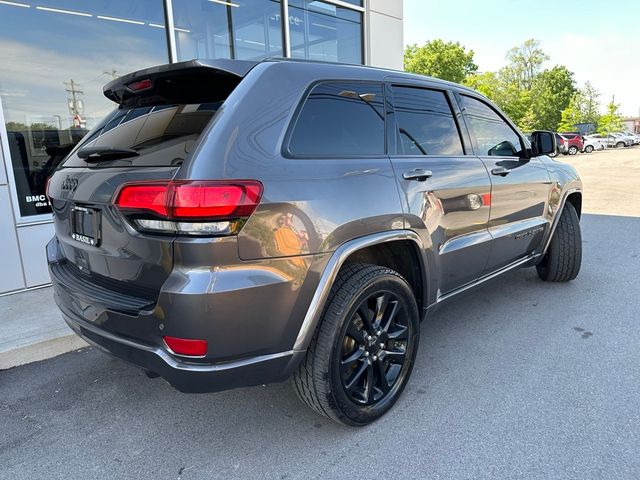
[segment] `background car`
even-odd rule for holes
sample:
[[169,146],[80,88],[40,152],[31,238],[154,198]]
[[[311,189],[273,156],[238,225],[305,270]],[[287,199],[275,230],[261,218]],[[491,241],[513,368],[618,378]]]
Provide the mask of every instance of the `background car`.
[[640,135],[634,133],[628,132],[620,132],[621,135],[630,139],[632,143],[632,145],[636,145],[640,144]]
[[612,134],[607,135],[599,134],[595,134],[585,137],[590,138],[596,139],[605,144],[606,147],[613,148],[617,148],[627,146],[625,141],[616,137]]
[[568,142],[564,137],[557,133],[555,133],[557,146],[556,153],[549,155],[553,157],[554,157],[558,155],[559,154],[566,154],[568,150]]
[[578,132],[566,132],[559,135],[566,140],[567,150],[563,153],[570,155],[575,155],[583,150],[584,143],[582,135]]
[[629,147],[633,145],[634,143],[634,138],[626,135],[620,132],[614,132],[611,134],[616,140],[615,146],[619,148],[620,147],[625,147],[623,146]]
[[606,143],[597,138],[591,137],[584,137],[583,147],[582,152],[587,153],[591,153],[595,150],[602,150],[606,147]]

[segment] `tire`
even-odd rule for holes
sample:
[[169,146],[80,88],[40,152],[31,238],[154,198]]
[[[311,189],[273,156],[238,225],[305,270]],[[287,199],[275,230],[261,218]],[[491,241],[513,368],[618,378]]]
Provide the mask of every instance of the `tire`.
[[556,151],[549,154],[549,157],[553,157],[552,158],[557,156],[558,154],[558,150],[556,150]]
[[623,142],[617,142],[615,146],[617,147],[615,148],[621,148],[626,146],[627,145]]
[[572,155],[576,155],[578,152],[578,148],[574,146],[570,146],[568,150],[568,154],[574,156]]
[[[341,269],[333,286],[319,325],[309,346],[305,358],[292,376],[292,384],[300,399],[316,412],[342,424],[353,426],[364,426],[381,417],[393,406],[400,396],[411,374],[419,341],[419,316],[417,304],[412,289],[401,275],[386,267],[364,264],[347,264]],[[387,301],[378,301],[385,294]],[[385,321],[391,317],[385,328]],[[382,315],[375,314],[382,311]]]
[[587,145],[584,149],[585,153],[592,153],[594,151],[594,147],[591,145]]
[[577,213],[573,205],[567,202],[562,211],[547,252],[540,262],[536,265],[537,273],[542,280],[552,282],[567,282],[576,278],[580,270],[582,255],[582,245],[580,225]]

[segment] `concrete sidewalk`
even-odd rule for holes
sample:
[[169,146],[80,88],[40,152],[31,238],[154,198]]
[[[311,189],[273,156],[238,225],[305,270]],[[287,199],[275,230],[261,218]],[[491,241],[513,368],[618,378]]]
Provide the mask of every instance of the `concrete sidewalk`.
[[64,321],[53,299],[53,292],[51,286],[39,289],[17,293],[0,297],[0,323],[2,330],[0,337],[0,370],[6,369],[20,365],[53,357],[88,345],[70,330]]

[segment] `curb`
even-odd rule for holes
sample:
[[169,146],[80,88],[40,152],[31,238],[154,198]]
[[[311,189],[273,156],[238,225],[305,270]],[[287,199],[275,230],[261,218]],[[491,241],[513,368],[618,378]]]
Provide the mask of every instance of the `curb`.
[[48,359],[72,351],[88,346],[86,342],[74,333],[71,334],[20,347],[0,353],[0,371],[34,362]]

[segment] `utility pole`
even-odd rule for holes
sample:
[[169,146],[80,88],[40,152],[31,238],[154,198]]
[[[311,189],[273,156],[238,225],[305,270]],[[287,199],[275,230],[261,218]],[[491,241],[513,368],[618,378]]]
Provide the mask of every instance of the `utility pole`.
[[110,70],[112,71],[104,71],[103,74],[112,77],[114,80],[119,77],[116,70],[114,69]]
[[76,83],[72,78],[69,82],[63,82],[66,87],[66,91],[69,93],[68,106],[70,114],[74,116],[78,116],[82,115],[84,110],[84,106],[83,101],[78,97],[85,93],[80,89],[80,85]]

